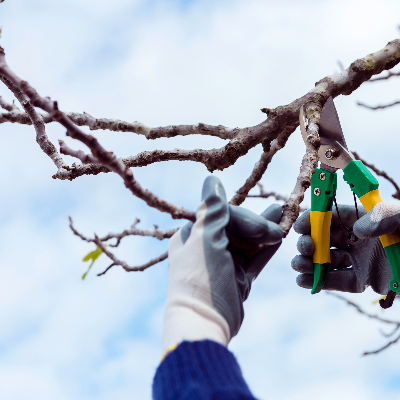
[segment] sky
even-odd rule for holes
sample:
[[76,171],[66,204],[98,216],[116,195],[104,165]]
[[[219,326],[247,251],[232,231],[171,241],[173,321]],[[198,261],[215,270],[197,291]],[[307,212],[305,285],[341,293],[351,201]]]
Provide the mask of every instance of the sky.
[[[254,126],[265,119],[259,108],[284,105],[307,93],[317,81],[359,58],[384,47],[388,41],[399,37],[400,2],[392,0],[377,2],[356,0],[295,1],[221,0],[115,0],[109,3],[90,0],[49,1],[7,0],[0,4],[1,46],[5,48],[8,64],[22,78],[28,81],[42,94],[58,100],[61,110],[89,113],[94,116],[141,122],[149,126],[204,123],[237,127]],[[7,400],[67,400],[150,399],[151,383],[161,355],[162,316],[167,290],[168,264],[166,260],[142,273],[127,273],[116,267],[100,278],[95,276],[110,264],[102,255],[84,281],[80,279],[88,266],[81,259],[95,247],[74,236],[68,226],[68,215],[73,218],[76,228],[86,235],[120,232],[140,218],[140,228],[151,228],[154,223],[165,229],[183,225],[132,197],[117,175],[84,176],[71,182],[52,180],[56,168],[36,144],[33,127],[13,124],[0,124],[0,196],[0,398]],[[400,387],[400,370],[396,358],[398,345],[376,356],[360,357],[365,350],[375,350],[387,342],[378,330],[390,330],[362,316],[338,300],[323,293],[315,296],[295,285],[296,274],[289,265],[296,252],[297,236],[293,231],[254,284],[250,298],[245,302],[245,319],[239,335],[229,344],[253,393],[260,399],[355,399],[397,398]],[[399,180],[398,171],[398,108],[372,112],[356,106],[357,99],[373,106],[398,100],[400,80],[393,79],[379,83],[367,83],[350,96],[339,96],[335,101],[349,148]],[[200,200],[202,181],[210,174],[202,164],[173,161],[132,170],[140,184],[172,202],[194,211]],[[94,131],[101,143],[121,158],[151,149],[222,147],[225,142],[219,138],[191,137],[152,140],[130,133]],[[297,129],[284,149],[276,155],[262,180],[265,188],[288,196],[294,186],[305,147]],[[128,237],[114,253],[131,265],[139,265],[167,249],[168,242],[150,238]],[[258,145],[229,169],[217,172],[230,198],[249,175],[262,150]],[[372,302],[380,297],[369,289],[364,294],[346,295],[365,309],[395,320],[398,307],[382,312]],[[53,144],[60,138],[77,150],[86,147],[66,137],[62,127],[53,124],[45,127]],[[249,199],[242,205],[260,214],[273,199]],[[351,204],[352,194],[339,175],[338,202]],[[382,198],[391,199],[392,185],[380,179]],[[12,97],[5,87],[0,87],[0,95],[10,102]],[[304,204],[311,204],[308,192]],[[64,157],[70,165],[76,160]]]

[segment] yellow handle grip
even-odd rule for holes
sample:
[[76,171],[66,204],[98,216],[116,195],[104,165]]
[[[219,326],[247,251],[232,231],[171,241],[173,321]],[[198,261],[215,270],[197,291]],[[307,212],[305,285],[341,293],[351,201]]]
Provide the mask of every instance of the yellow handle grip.
[[332,215],[332,211],[321,212],[319,211],[310,211],[311,237],[314,243],[315,248],[313,256],[313,262],[319,264],[331,263],[330,252],[330,230]]

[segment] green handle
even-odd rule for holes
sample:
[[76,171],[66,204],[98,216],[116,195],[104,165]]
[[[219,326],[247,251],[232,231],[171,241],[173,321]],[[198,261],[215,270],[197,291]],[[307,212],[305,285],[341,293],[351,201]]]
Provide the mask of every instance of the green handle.
[[397,293],[400,292],[400,242],[395,244],[391,245],[384,248],[387,257],[389,262],[392,274],[392,279],[389,284],[390,290]]
[[330,267],[330,229],[332,214],[332,208],[333,198],[336,194],[337,180],[337,175],[321,168],[317,168],[311,179],[311,187],[312,191],[310,220],[311,228],[311,236],[313,240],[315,248],[313,257],[314,269],[314,279],[311,294],[319,293],[324,285],[327,279]]

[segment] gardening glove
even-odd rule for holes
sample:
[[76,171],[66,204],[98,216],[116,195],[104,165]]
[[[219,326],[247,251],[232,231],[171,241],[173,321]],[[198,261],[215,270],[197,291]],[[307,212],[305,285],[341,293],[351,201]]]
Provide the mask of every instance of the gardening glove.
[[[195,223],[189,223],[174,234],[169,243],[169,274],[168,293],[164,319],[163,342],[163,353],[168,352],[183,340],[196,341],[208,339],[227,345],[238,332],[244,317],[243,303],[249,295],[252,283],[280,246],[284,234],[278,224],[282,215],[282,207],[276,204],[271,206],[259,216],[246,209],[228,204],[223,186],[217,177],[211,176],[204,181],[202,193],[202,201],[197,210]],[[266,245],[261,249],[257,246],[252,245],[253,250],[247,250],[237,247],[227,236],[248,244]]]
[[[323,290],[332,290],[357,293],[363,292],[368,285],[376,292],[380,294],[387,294],[392,276],[389,263],[378,236],[384,233],[393,232],[400,226],[400,207],[384,206],[391,203],[379,203],[367,215],[363,207],[359,207],[359,214],[361,218],[357,221],[356,212],[354,206],[338,205],[340,220],[337,211],[333,209],[330,235],[331,247],[330,253],[331,257],[330,271]],[[300,287],[311,289],[313,282],[313,263],[312,256],[314,252],[314,244],[310,235],[311,230],[310,221],[310,210],[306,210],[293,225],[295,231],[301,234],[297,244],[297,248],[301,255],[297,255],[292,261],[292,268],[301,274],[297,276],[297,283]]]

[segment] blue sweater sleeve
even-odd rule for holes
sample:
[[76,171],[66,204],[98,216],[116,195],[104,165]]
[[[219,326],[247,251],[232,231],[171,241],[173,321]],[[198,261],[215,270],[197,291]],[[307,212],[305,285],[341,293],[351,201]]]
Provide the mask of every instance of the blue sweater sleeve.
[[163,360],[156,372],[153,383],[153,400],[159,400],[255,400],[243,378],[240,368],[234,356],[227,348],[220,344],[209,340],[194,342],[183,342]]

